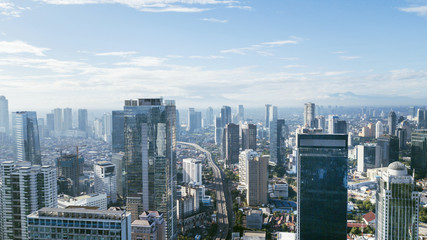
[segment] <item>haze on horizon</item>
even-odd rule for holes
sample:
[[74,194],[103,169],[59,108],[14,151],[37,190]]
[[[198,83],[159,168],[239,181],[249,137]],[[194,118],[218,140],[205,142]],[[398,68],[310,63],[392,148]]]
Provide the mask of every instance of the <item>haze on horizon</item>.
[[176,101],[178,108],[200,107],[244,104],[248,107],[263,107],[266,102],[282,107],[297,107],[309,101],[322,105],[361,106],[423,105],[426,101],[427,79],[427,31],[427,1],[395,1],[386,3],[366,0],[358,1],[271,1],[267,4],[263,1],[200,0],[169,1],[111,0],[42,0],[22,1],[2,0],[0,4],[0,94],[8,97],[10,110],[35,110],[62,107],[97,109],[122,109],[124,99],[162,96]]

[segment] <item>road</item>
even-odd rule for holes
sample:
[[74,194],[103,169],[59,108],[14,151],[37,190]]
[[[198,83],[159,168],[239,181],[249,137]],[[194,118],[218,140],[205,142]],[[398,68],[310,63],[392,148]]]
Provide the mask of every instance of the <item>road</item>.
[[224,173],[216,164],[212,159],[211,153],[203,148],[196,144],[184,142],[178,142],[176,143],[194,147],[197,150],[202,152],[206,155],[208,162],[209,166],[213,169],[214,178],[214,182],[216,191],[217,215],[218,231],[215,239],[218,240],[226,239],[229,232],[232,233],[232,206],[230,194],[228,190],[227,183],[224,181],[225,177]]

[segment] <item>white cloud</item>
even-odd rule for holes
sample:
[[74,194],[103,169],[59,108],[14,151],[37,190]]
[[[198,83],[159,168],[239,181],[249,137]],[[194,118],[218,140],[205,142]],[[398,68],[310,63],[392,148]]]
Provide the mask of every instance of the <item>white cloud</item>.
[[0,53],[14,54],[21,53],[28,53],[33,54],[39,56],[45,56],[44,52],[50,49],[46,48],[42,48],[36,47],[22,41],[9,41],[11,42],[5,41],[0,41]]
[[210,59],[208,60],[213,59],[222,59],[225,57],[223,56],[212,55],[210,56],[189,56],[190,59]]
[[297,68],[306,67],[304,65],[290,64],[292,65],[287,65],[283,67],[285,68]]
[[147,56],[143,56],[141,57],[136,57],[132,59],[128,62],[120,62],[115,64],[118,66],[128,66],[147,67],[155,67],[160,66],[167,60],[166,58],[162,58]]
[[233,5],[229,5],[229,6],[226,7],[229,8],[235,8],[243,10],[250,10],[254,9],[250,6]]
[[227,23],[228,21],[229,20],[225,20],[213,18],[204,18],[200,20],[214,23]]
[[279,59],[290,61],[296,61],[300,59],[296,57],[295,57],[282,57]]
[[130,55],[134,55],[138,53],[134,51],[119,51],[117,52],[111,52],[97,53],[94,55],[99,56],[116,56],[125,57]]
[[224,53],[232,53],[242,55],[246,55],[248,52],[253,51],[257,53],[262,56],[273,56],[273,53],[269,52],[264,49],[269,49],[282,46],[282,45],[293,44],[293,45],[298,44],[303,40],[302,38],[291,36],[289,40],[281,40],[277,41],[265,42],[258,44],[254,44],[248,47],[240,48],[235,48],[222,50],[219,52]]
[[418,15],[423,16],[427,15],[427,5],[425,6],[408,7],[406,8],[399,8],[400,11],[411,13],[416,13]]
[[34,1],[43,2],[47,4],[64,5],[72,5],[95,4],[121,4],[138,10],[144,12],[201,12],[206,11],[212,8],[200,7],[201,6],[227,5],[227,7],[234,6],[240,2],[236,0],[32,0]]
[[331,71],[330,72],[326,72],[325,71],[324,76],[337,76],[349,73],[349,71]]
[[74,61],[64,61],[55,59],[37,58],[26,58],[11,57],[7,58],[0,58],[0,65],[5,66],[14,66],[27,68],[31,68],[45,70],[49,70],[53,72],[60,73],[69,73],[77,71],[81,71],[90,70],[89,66],[83,63]]
[[278,45],[293,44],[298,44],[298,41],[294,40],[284,40],[282,41],[265,42],[260,44],[269,45]]
[[344,54],[347,52],[343,51],[335,51],[337,52],[333,52],[333,54]]
[[345,60],[352,60],[361,58],[361,56],[340,56],[340,59]]
[[5,0],[1,0],[0,3],[0,13],[5,16],[10,17],[19,17],[21,16],[21,12],[26,10],[30,10],[30,8],[28,7],[21,7],[14,4],[13,1]]

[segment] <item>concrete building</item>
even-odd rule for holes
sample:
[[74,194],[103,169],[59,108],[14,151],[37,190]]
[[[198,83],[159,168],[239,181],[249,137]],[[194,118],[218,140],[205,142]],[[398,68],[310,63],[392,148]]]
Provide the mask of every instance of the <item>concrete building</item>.
[[263,215],[261,210],[253,209],[251,210],[246,211],[246,228],[253,229],[260,229],[262,228],[263,220]]
[[245,115],[244,106],[242,105],[238,105],[238,122],[244,122],[245,120]]
[[0,215],[0,239],[28,239],[27,230],[27,215],[43,207],[57,207],[57,194],[56,169],[51,166],[42,166],[32,165],[28,162],[22,162],[16,163],[12,161],[5,161],[0,164]]
[[247,180],[248,162],[254,159],[255,158],[259,157],[259,154],[251,149],[246,149],[239,154],[239,181],[241,185],[246,187]]
[[112,111],[112,149],[113,153],[125,152],[124,145],[124,111]]
[[122,211],[94,210],[90,208],[80,208],[69,208],[65,209],[55,208],[43,208],[28,215],[28,240],[51,240],[74,239],[92,239],[131,240],[131,217],[129,212]]
[[113,153],[112,158],[112,162],[116,167],[116,178],[117,194],[121,197],[125,196],[124,195],[123,188],[124,188],[124,184],[123,165],[124,156],[123,152],[118,152],[120,153]]
[[216,117],[215,120],[215,143],[218,147],[219,146],[222,144],[222,138],[223,132],[222,121],[221,117]]
[[[161,98],[142,98],[137,100],[126,100],[124,108],[124,127],[125,149],[124,163],[125,189],[124,193],[127,198],[127,206],[133,209],[132,215],[139,216],[141,210],[150,210],[154,209],[163,213],[166,227],[166,239],[173,239],[177,238],[176,217],[176,161],[175,153],[176,143],[176,109],[174,101],[165,101]],[[141,202],[134,198],[139,195]]]
[[188,184],[200,185],[204,184],[202,182],[202,164],[201,160],[198,160],[190,158],[185,158],[187,159],[183,159],[183,181]]
[[27,161],[33,164],[38,165],[42,165],[41,156],[40,143],[38,127],[37,118],[36,112],[28,112],[24,111],[22,112],[14,112],[12,117],[13,126],[14,148],[15,155],[16,161]]
[[375,158],[376,148],[376,144],[364,144],[362,145],[358,145],[356,146],[357,154],[357,171],[359,172],[366,173],[367,169],[375,168],[376,166],[375,162],[376,156]]
[[78,152],[78,150],[76,154],[61,154],[61,155],[57,160],[56,167],[57,165],[57,171],[58,177],[63,177],[71,180],[72,188],[72,190],[70,194],[75,197],[79,196],[80,193],[82,189],[81,190],[80,183],[80,178],[83,174],[83,169],[84,159],[79,157]]
[[94,185],[95,193],[106,193],[107,197],[108,203],[115,203],[117,200],[117,192],[116,167],[113,163],[106,161],[99,161],[94,163],[94,167],[95,183]]
[[214,118],[213,109],[212,107],[208,107],[206,110],[206,113],[204,126],[205,128],[211,126],[215,125],[214,124],[214,120],[215,120]]
[[227,106],[223,106],[221,109],[221,127],[224,128],[227,124],[232,123],[231,111],[231,107]]
[[388,167],[387,171],[383,172],[381,176],[377,180],[379,188],[376,194],[376,204],[377,208],[376,225],[376,239],[381,240],[389,239],[406,240],[417,240],[418,238],[419,211],[420,193],[415,190],[415,182],[412,176],[408,176],[407,169],[401,162],[393,162]]
[[107,205],[108,203],[107,198],[107,194],[105,193],[100,193],[98,194],[91,194],[74,197],[68,195],[62,194],[58,196],[58,208],[65,208],[78,206],[85,207],[94,207],[98,209],[99,210],[107,210]]
[[270,118],[271,104],[265,104],[265,116],[264,127],[269,128],[270,120],[271,122]]
[[66,108],[64,109],[64,113],[63,130],[65,130],[63,131],[70,130],[73,128],[72,123],[72,109],[70,108]]
[[427,171],[427,129],[419,129],[412,133],[411,138],[411,170],[416,170],[414,171],[418,174],[425,174]]
[[392,111],[389,113],[388,120],[388,130],[389,128],[388,134],[392,136],[395,136],[396,134],[397,118],[396,114],[394,114],[396,113]]
[[250,206],[256,206],[264,204],[267,204],[268,186],[268,171],[267,169],[269,160],[269,156],[259,156],[251,159],[247,162],[247,166],[246,185],[247,189],[246,196],[247,204]]
[[223,136],[222,151],[224,162],[226,167],[229,168],[233,165],[231,164],[237,164],[239,160],[239,147],[240,149],[239,140],[239,125],[233,124],[234,123],[230,123],[225,126],[223,133]]
[[384,134],[384,127],[381,121],[378,121],[376,124],[375,138],[378,138]]
[[62,130],[63,125],[62,114],[62,110],[61,108],[57,108],[53,110],[54,118],[54,131],[58,133],[59,134]]
[[256,142],[257,128],[255,124],[250,124],[246,123],[241,125],[241,129],[242,145],[241,149],[243,150],[250,149],[256,150]]
[[420,129],[426,129],[427,127],[427,117],[426,110],[424,109],[418,109],[417,112],[417,128]]
[[378,138],[377,141],[375,157],[376,158],[375,163],[375,167],[387,166],[391,163],[399,160],[399,142],[398,137],[394,136],[385,135]]
[[270,161],[280,165],[284,163],[285,153],[285,139],[287,139],[288,135],[288,128],[285,123],[285,119],[278,119],[270,122]]
[[304,108],[304,126],[310,128],[315,128],[315,123],[314,125],[315,117],[315,104],[313,103],[305,103]]
[[9,135],[9,114],[8,101],[5,96],[0,96],[0,133],[2,133],[6,135]]
[[346,134],[317,134],[307,133],[307,134],[297,134],[298,158],[297,178],[298,194],[298,212],[297,231],[298,239],[302,240],[323,239],[346,239],[347,231],[347,169],[348,161],[347,157],[348,151],[347,143],[348,137]]
[[131,228],[132,236],[132,240],[165,240],[165,222],[163,218],[163,214],[156,211],[144,211],[139,217],[139,219],[132,222]]
[[78,129],[81,131],[85,132],[87,135],[88,125],[88,113],[87,109],[78,109]]
[[277,182],[273,184],[273,189],[274,197],[279,198],[288,199],[289,189],[289,187],[287,183],[283,182]]

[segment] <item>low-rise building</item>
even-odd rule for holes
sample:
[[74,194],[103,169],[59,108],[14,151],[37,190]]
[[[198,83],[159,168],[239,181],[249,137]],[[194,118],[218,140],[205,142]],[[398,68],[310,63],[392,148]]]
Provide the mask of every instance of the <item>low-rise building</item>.
[[131,228],[132,236],[132,240],[165,240],[165,223],[163,219],[163,214],[156,211],[144,211],[139,217],[139,219],[132,222]]
[[105,193],[101,193],[99,194],[93,194],[83,195],[78,197],[74,197],[63,194],[58,196],[58,207],[61,208],[66,208],[72,206],[93,207],[98,207],[98,210],[107,210],[107,194]]

